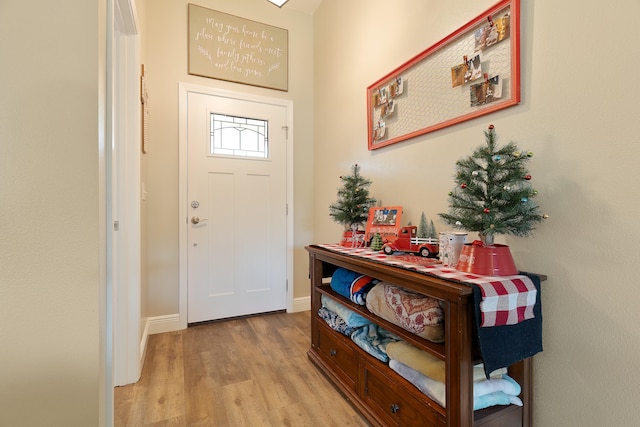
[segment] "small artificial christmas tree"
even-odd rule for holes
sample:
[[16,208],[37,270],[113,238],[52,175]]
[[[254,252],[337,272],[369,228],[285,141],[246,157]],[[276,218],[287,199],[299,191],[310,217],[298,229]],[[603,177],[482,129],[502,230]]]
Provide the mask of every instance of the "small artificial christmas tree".
[[423,211],[419,223],[417,231],[417,238],[424,238],[437,239],[438,237],[433,221],[431,220],[427,224],[427,219]]
[[330,216],[333,217],[334,221],[344,226],[346,230],[356,231],[359,227],[367,221],[368,217],[369,209],[375,204],[376,200],[370,197],[368,188],[371,184],[370,180],[365,178],[359,173],[360,167],[356,163],[352,169],[352,174],[347,176],[340,176],[344,186],[338,190],[338,200],[329,206],[330,212]]
[[377,232],[373,237],[371,241],[370,248],[374,251],[378,251],[382,249],[383,243],[381,235]]
[[434,224],[432,220],[430,220],[430,222],[427,235],[428,238],[437,239],[438,237]]
[[456,187],[449,193],[450,211],[439,215],[447,224],[470,231],[478,232],[484,246],[493,246],[494,236],[500,234],[507,234],[523,237],[529,236],[537,224],[548,216],[540,214],[537,204],[532,200],[538,193],[530,184],[531,176],[524,167],[534,153],[519,151],[517,145],[512,142],[503,147],[497,146],[494,126],[490,125],[488,131],[485,131],[486,145],[476,148],[472,155],[456,162],[457,170],[455,176]]
[[421,215],[420,220],[417,231],[417,237],[420,238],[426,238],[428,237],[429,229],[427,224],[427,220],[424,212],[422,212]]

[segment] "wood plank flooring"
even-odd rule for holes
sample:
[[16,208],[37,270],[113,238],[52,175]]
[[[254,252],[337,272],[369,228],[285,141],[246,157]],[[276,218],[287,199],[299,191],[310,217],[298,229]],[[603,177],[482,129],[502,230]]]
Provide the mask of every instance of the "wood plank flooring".
[[205,426],[226,427],[297,426],[347,426],[364,427],[368,425],[333,386],[308,359],[306,353],[310,345],[310,311],[292,314],[278,313],[199,325],[184,330],[150,336],[142,375],[139,383],[115,388],[115,427]]

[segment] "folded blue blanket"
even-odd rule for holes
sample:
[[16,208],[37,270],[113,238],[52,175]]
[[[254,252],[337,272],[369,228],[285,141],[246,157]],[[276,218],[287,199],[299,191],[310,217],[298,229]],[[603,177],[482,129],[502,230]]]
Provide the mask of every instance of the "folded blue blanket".
[[502,392],[508,395],[517,396],[521,394],[521,386],[516,381],[506,374],[500,378],[486,379],[474,382],[473,389],[474,397],[478,397],[488,395],[497,392]]
[[337,314],[338,316],[342,318],[347,325],[353,328],[361,327],[367,325],[371,323],[369,320],[358,314],[331,298],[323,294],[322,294],[321,298],[321,302],[322,306]]
[[342,268],[338,268],[332,275],[330,286],[334,291],[343,296],[360,305],[364,305],[366,300],[366,295],[368,292],[378,281],[370,277]]
[[494,392],[489,394],[481,396],[474,397],[474,410],[478,410],[493,406],[500,405],[506,405],[513,404],[519,406],[523,406],[521,399],[516,396],[509,395],[503,392]]
[[388,362],[389,358],[386,351],[386,347],[389,343],[401,340],[398,336],[382,328],[375,324],[369,324],[367,327],[359,328],[351,335],[351,339],[361,348],[371,355],[383,362]]
[[325,307],[321,307],[318,312],[318,315],[327,323],[329,327],[338,332],[344,335],[349,336],[357,329],[352,327],[351,327],[339,316],[335,313]]

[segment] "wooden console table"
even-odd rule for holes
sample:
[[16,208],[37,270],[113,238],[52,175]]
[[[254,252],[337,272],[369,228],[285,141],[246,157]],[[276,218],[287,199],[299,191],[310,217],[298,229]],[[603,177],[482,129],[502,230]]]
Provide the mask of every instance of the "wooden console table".
[[[474,341],[474,301],[471,287],[460,283],[431,276],[328,250],[319,246],[309,246],[311,290],[311,346],[307,355],[373,426],[433,426],[466,427],[476,426],[491,427],[532,427],[532,408],[533,394],[531,357],[509,366],[509,375],[521,385],[523,406],[499,406],[473,411],[473,364],[479,361],[479,352]],[[324,320],[317,315],[323,294],[337,301],[417,347],[445,361],[446,367],[446,409],[432,400],[382,362],[365,352],[347,337],[329,328]],[[421,338],[369,312],[366,307],[355,304],[332,290],[327,280],[339,266],[416,292],[436,298],[444,302],[445,330],[445,342],[437,344]]]

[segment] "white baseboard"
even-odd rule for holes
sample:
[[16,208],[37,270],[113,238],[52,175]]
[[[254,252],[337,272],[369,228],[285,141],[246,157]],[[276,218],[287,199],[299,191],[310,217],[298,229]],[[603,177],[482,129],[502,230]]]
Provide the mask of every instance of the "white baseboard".
[[310,296],[309,297],[295,298],[293,304],[293,312],[308,311],[309,311],[311,307],[311,303]]
[[173,315],[168,315],[152,317],[148,318],[147,321],[148,335],[158,334],[159,333],[170,332],[179,330],[184,329],[180,324],[179,314],[171,314]]
[[[140,368],[144,360],[147,348],[147,344],[149,335],[180,330],[184,329],[180,324],[180,318],[179,314],[174,314],[147,318],[144,324],[144,329],[141,337],[139,350],[140,360]],[[308,311],[311,307],[311,302],[310,297],[305,297],[294,299],[292,312]]]
[[146,353],[148,339],[149,333],[149,323],[147,317],[144,321],[144,329],[141,337],[139,350],[139,354],[140,360],[139,358],[140,367],[139,371],[141,372]]
[[[184,329],[180,324],[180,318],[179,314],[174,314],[146,318],[146,321],[143,334],[140,345],[140,354],[143,355],[146,348],[147,339],[149,335],[180,330]],[[311,304],[310,297],[303,297],[301,298],[294,299],[292,312],[306,311],[310,310]]]

